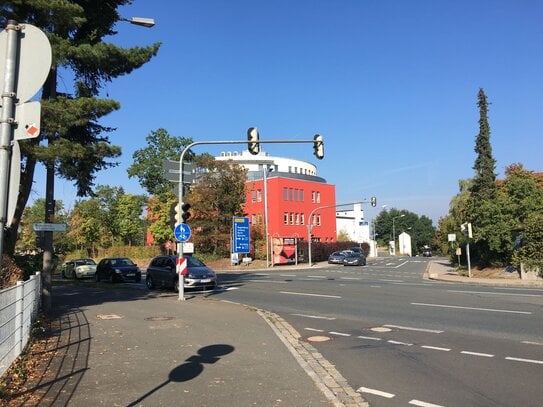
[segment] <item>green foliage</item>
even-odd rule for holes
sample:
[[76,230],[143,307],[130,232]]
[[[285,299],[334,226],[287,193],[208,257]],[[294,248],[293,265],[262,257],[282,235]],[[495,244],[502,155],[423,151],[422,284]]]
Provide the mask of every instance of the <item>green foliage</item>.
[[[164,160],[179,161],[181,154],[185,147],[193,142],[191,138],[174,137],[169,134],[165,129],[161,128],[153,132],[146,137],[147,147],[135,151],[133,155],[133,163],[127,170],[129,177],[136,177],[139,181],[140,185],[152,196],[162,196],[170,194],[175,184],[165,179],[164,175],[163,164]],[[184,161],[190,161],[193,156],[190,152],[185,155]]]
[[521,263],[530,268],[539,268],[541,274],[543,270],[543,213],[539,212],[538,213],[534,212],[528,216],[524,224],[524,229],[522,232],[522,242],[520,248],[516,250],[513,256],[513,264],[518,268],[520,268]]
[[168,241],[172,241],[174,237],[172,227],[170,223],[170,207],[177,202],[177,197],[170,192],[169,194],[165,194],[160,197],[153,197],[148,200],[148,210],[146,218],[147,225],[147,229],[152,235],[155,243],[160,245]]
[[[56,175],[74,182],[79,197],[92,194],[96,172],[118,164],[114,161],[121,153],[120,147],[111,145],[107,134],[115,130],[98,123],[104,116],[120,108],[119,103],[113,100],[99,98],[102,87],[116,78],[129,73],[146,63],[157,54],[160,44],[143,47],[122,48],[104,41],[116,34],[115,26],[121,19],[116,8],[131,2],[127,0],[59,0],[51,2],[40,0],[4,0],[0,5],[0,26],[5,26],[7,20],[12,19],[20,23],[30,23],[43,30],[47,35],[51,44],[53,57],[51,69],[44,85],[41,97],[42,107],[40,137],[21,142],[22,177],[17,206],[5,246],[6,253],[13,254],[19,223],[30,195],[36,163],[54,163]],[[63,72],[62,93],[57,90],[58,76]],[[70,77],[74,79],[71,86],[65,79]]]

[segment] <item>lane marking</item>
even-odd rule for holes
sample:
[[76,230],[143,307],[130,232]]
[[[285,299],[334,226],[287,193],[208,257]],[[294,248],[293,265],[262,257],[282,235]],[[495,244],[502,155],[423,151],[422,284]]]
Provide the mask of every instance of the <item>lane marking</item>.
[[363,387],[361,387],[356,391],[362,393],[366,393],[375,395],[387,398],[391,398],[395,397],[395,394],[390,393],[374,389]]
[[408,261],[404,261],[404,262],[394,267],[394,268],[398,268],[408,263]]
[[400,283],[404,281],[402,280],[397,280],[383,279],[379,279],[379,281],[388,282],[393,282]]
[[449,308],[458,309],[475,310],[479,311],[496,312],[507,313],[524,314],[531,315],[532,313],[533,312],[521,311],[508,310],[494,309],[482,308],[447,305],[438,304],[416,303],[411,303],[411,305],[415,305],[433,307]]
[[321,329],[310,328],[306,327],[307,328],[303,328],[306,330],[315,332],[319,332],[321,333],[325,331]]
[[492,358],[495,356],[491,354],[490,354],[474,352],[466,351],[462,351],[459,353],[474,356],[478,356],[483,357]]
[[380,338],[364,336],[358,336],[357,338],[369,340],[379,341],[383,340]]
[[315,278],[324,279],[328,277],[324,276],[319,276],[313,275],[309,275],[305,277],[310,278]]
[[320,297],[327,298],[336,298],[341,299],[342,297],[334,295],[326,295],[320,294],[304,293],[296,292],[280,291],[281,294],[295,295],[306,296]]
[[427,349],[442,351],[448,352],[452,349],[439,347],[424,345],[423,345],[420,347]]
[[414,283],[398,282],[394,282],[393,285],[401,285],[418,286],[422,286],[429,285],[426,283]]
[[414,400],[409,401],[408,405],[409,404],[414,405],[421,407],[443,407],[443,406],[426,402],[414,399]]
[[361,280],[361,278],[351,277],[340,277],[341,280]]
[[543,360],[536,360],[519,358],[511,357],[507,357],[505,358],[506,360],[517,361],[522,362],[539,364],[543,364]]
[[543,346],[543,343],[528,341],[522,341],[521,343],[525,344],[534,345]]
[[543,295],[539,294],[532,294],[512,293],[490,292],[479,291],[457,290],[447,290],[448,292],[457,293],[479,294],[501,295],[504,296],[514,296],[535,297],[540,297]]
[[370,285],[370,288],[381,288],[381,286],[377,285]]
[[439,334],[445,332],[441,330],[435,330],[420,328],[403,326],[393,325],[386,324],[388,325],[383,325],[384,327],[393,328],[404,330],[415,331],[430,333],[435,333]]
[[352,335],[350,334],[344,333],[332,331],[329,331],[331,332],[327,332],[330,334],[340,336],[346,337],[350,337]]
[[268,276],[271,274],[267,273],[255,273],[252,275],[259,276]]
[[241,281],[256,283],[271,283],[282,284],[286,284],[289,282],[277,280],[254,280],[250,279],[248,280],[243,280]]
[[292,274],[280,274],[280,276],[285,277],[295,277],[298,275]]
[[387,342],[392,344],[399,345],[412,346],[413,344],[397,341],[392,340],[388,340]]
[[334,317],[328,317],[311,315],[301,314],[292,314],[290,315],[296,316],[308,318],[317,319],[329,320],[331,321],[337,319]]

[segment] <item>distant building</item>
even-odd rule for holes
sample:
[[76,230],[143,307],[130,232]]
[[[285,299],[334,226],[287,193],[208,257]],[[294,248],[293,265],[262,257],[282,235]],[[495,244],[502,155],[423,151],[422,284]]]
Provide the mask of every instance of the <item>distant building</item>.
[[336,216],[337,232],[346,234],[353,242],[362,243],[368,243],[371,241],[370,234],[370,226],[368,221],[364,220],[364,212],[362,208],[362,204],[359,203],[354,205],[352,210],[340,211],[336,211]]

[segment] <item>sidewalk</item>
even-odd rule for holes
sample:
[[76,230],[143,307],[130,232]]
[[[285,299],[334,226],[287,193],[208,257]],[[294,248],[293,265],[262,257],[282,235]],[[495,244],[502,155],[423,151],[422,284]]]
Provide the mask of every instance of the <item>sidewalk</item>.
[[543,288],[543,280],[521,280],[516,273],[511,273],[503,278],[482,278],[461,276],[451,263],[446,259],[439,259],[430,261],[424,274],[424,279],[436,280],[460,283],[465,283],[481,285],[496,285],[512,287],[539,288]]
[[99,288],[68,284],[58,284],[53,287],[54,313],[43,359],[35,376],[29,379],[27,389],[14,406],[243,406],[367,406],[361,396],[349,387],[345,379],[309,344],[299,340],[300,335],[285,321],[275,314],[220,300],[220,295],[187,295],[187,301],[178,301],[177,294],[165,291],[149,292],[145,290],[121,288]]

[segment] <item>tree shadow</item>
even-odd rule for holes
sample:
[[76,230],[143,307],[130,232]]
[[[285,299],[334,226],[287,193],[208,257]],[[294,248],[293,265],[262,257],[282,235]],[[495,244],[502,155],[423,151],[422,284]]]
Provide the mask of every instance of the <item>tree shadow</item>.
[[198,350],[197,355],[190,356],[185,362],[171,370],[168,376],[168,379],[140,397],[136,400],[128,404],[128,407],[135,406],[137,405],[150,396],[172,382],[184,382],[192,380],[203,372],[204,368],[204,364],[213,364],[220,360],[221,356],[226,355],[234,351],[235,347],[225,344],[218,344],[206,346]]

